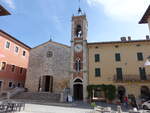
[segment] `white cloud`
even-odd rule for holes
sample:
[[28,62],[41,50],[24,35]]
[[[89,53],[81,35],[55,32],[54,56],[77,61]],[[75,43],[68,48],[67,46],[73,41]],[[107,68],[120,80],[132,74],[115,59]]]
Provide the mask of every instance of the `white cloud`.
[[6,2],[10,8],[15,9],[15,7],[14,0],[4,0],[5,4]]
[[104,7],[104,11],[106,15],[111,16],[109,17],[121,20],[125,20],[126,22],[126,20],[130,21],[128,20],[133,20],[141,18],[142,14],[143,15],[147,8],[150,3],[150,0],[86,0],[87,2],[91,7],[98,6],[100,5]]

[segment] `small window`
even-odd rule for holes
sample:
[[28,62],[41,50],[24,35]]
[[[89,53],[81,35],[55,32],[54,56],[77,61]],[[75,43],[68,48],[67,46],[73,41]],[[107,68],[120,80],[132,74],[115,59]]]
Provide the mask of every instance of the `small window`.
[[95,68],[95,77],[100,77],[101,75],[101,73],[100,68]]
[[23,70],[23,68],[20,68],[20,74],[22,74]]
[[9,49],[10,47],[10,42],[7,41],[5,47]]
[[95,54],[95,62],[99,62],[100,60],[100,55],[99,54]]
[[141,81],[142,80],[147,80],[145,68],[139,67],[139,72]]
[[138,61],[143,61],[143,53],[139,52],[138,54],[137,52],[137,57]]
[[2,86],[2,81],[0,81],[0,89]]
[[117,80],[123,80],[122,68],[116,68]]
[[15,48],[15,52],[18,53],[19,51],[19,47],[16,46]]
[[23,51],[23,56],[26,56],[26,51]]
[[15,70],[15,65],[12,65],[12,72],[16,71]]
[[9,88],[12,88],[13,87],[13,83],[11,82],[9,82]]
[[120,45],[115,45],[115,48],[118,48],[119,46]]
[[47,53],[47,57],[52,57],[53,56],[53,52],[52,51],[48,51]]
[[115,56],[115,60],[117,61],[121,61],[120,53],[116,53]]
[[0,70],[5,70],[6,66],[6,62],[2,62],[0,65]]
[[80,59],[76,59],[75,64],[75,68],[77,72],[80,72],[81,68],[81,63]]
[[100,47],[96,46],[95,49],[98,49]]

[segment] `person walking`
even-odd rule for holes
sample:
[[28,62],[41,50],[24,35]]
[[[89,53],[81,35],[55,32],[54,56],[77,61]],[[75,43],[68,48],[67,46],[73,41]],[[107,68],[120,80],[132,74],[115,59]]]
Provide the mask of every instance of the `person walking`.
[[125,95],[124,100],[125,106],[128,107],[128,97],[126,96]]

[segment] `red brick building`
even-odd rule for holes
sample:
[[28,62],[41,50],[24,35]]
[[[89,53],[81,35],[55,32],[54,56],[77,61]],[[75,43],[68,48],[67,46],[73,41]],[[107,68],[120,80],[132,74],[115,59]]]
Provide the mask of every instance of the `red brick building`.
[[1,30],[0,31],[0,89],[1,91],[6,90],[8,90],[14,87],[20,87],[24,86],[26,74],[26,71],[28,66],[28,62],[30,47],[26,45],[10,35],[5,32]]

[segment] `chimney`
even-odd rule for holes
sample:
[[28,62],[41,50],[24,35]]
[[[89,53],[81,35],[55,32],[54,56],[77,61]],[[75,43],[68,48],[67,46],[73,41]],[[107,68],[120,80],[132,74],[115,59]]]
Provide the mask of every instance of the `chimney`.
[[122,42],[126,41],[126,37],[121,37],[121,41],[124,41]]
[[149,40],[150,39],[149,35],[146,35],[146,40]]
[[128,41],[131,41],[131,37],[129,35],[128,37]]

